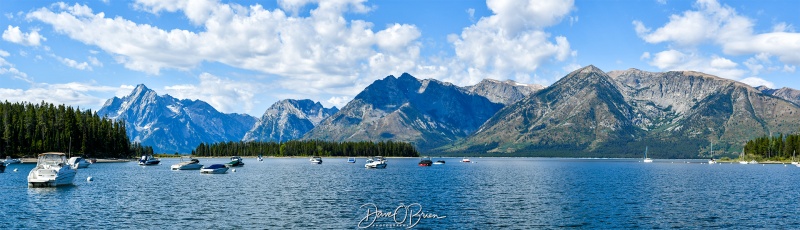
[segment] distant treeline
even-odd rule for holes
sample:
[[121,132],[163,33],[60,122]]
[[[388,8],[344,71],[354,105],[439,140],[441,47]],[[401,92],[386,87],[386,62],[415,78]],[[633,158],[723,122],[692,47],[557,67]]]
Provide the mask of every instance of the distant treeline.
[[419,153],[411,144],[403,142],[394,142],[390,141],[384,142],[330,142],[315,140],[311,140],[299,141],[295,140],[281,143],[271,142],[224,142],[209,144],[201,143],[196,149],[192,151],[192,155],[197,156],[256,156],[260,155],[267,156],[310,156],[314,155],[319,156],[373,156],[418,157]]
[[744,150],[745,154],[771,158],[791,158],[794,152],[800,152],[800,134],[791,134],[786,136],[782,135],[769,137],[770,136],[763,136],[747,142]]
[[[44,102],[40,104],[22,103],[11,103],[7,101],[0,103],[0,152],[3,156],[21,157],[25,156],[34,157],[43,152],[58,152],[71,153],[76,156],[81,155],[99,158],[122,158],[133,156],[135,151],[145,153],[148,149],[137,144],[131,145],[127,136],[124,122],[116,122],[110,119],[100,117],[90,110],[83,111],[62,105],[57,106]],[[148,150],[152,153],[152,147]]]

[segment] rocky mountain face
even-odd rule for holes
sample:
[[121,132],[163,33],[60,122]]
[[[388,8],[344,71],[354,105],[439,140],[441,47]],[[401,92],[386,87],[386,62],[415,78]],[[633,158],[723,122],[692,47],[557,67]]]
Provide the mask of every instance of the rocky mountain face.
[[535,92],[544,88],[543,86],[536,84],[522,84],[511,80],[501,81],[490,79],[485,79],[476,85],[464,87],[466,91],[485,97],[495,103],[500,103],[506,105],[512,104]]
[[321,103],[308,100],[302,100],[286,99],[274,103],[262,116],[255,125],[244,136],[243,141],[268,141],[281,142],[300,138],[323,120],[339,111],[336,107],[330,108],[324,108]]
[[551,86],[535,93],[501,110],[489,120],[476,133],[447,150],[454,152],[480,152],[535,155],[575,155],[624,156],[631,157],[642,153],[645,146],[650,146],[650,154],[656,156],[687,157],[710,156],[707,147],[712,141],[718,153],[740,150],[744,142],[755,137],[773,133],[792,133],[800,128],[800,108],[790,102],[768,95],[741,83],[696,72],[675,72],[653,73],[636,70],[617,71],[607,74],[592,65],[572,72]]
[[184,153],[190,152],[201,142],[240,141],[244,135],[256,123],[256,118],[248,115],[236,114],[223,114],[205,102],[198,100],[179,100],[168,95],[158,96],[156,92],[143,85],[138,85],[130,94],[122,98],[115,97],[108,100],[98,112],[98,116],[106,116],[112,119],[125,121],[128,134],[132,141],[153,147],[155,152],[171,153],[175,152]]
[[422,151],[451,143],[472,133],[504,105],[500,103],[495,103],[484,97],[449,83],[429,79],[420,80],[404,72],[400,77],[389,76],[370,85],[337,113],[326,119],[304,136],[305,139],[317,139],[335,141],[403,141],[412,143]]
[[784,87],[779,89],[772,89],[765,86],[760,86],[755,88],[765,94],[774,96],[791,102],[795,104],[796,105],[800,105],[800,90],[797,90],[789,88]]

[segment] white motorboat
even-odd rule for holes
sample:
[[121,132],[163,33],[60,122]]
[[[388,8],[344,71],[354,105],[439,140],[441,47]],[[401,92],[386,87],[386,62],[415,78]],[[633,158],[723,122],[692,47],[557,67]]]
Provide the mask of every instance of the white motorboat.
[[445,164],[445,161],[443,160],[438,160],[435,162],[433,162],[433,165],[440,165]]
[[260,155],[257,157],[258,161],[263,161],[263,159],[262,155]]
[[647,152],[648,148],[646,145],[645,157],[643,161],[645,163],[652,163],[653,161],[652,159],[647,157]]
[[199,164],[199,160],[195,159],[191,159],[188,161],[180,162],[180,163],[172,165],[171,168],[173,170],[198,170],[202,168],[204,166],[201,164]]
[[68,164],[65,153],[60,153],[51,152],[39,154],[36,167],[31,170],[28,176],[28,187],[52,187],[72,184],[77,173],[77,169]]
[[322,161],[321,157],[317,156],[313,156],[310,160],[311,163],[314,164],[322,164]]
[[90,163],[83,158],[81,157],[73,157],[69,158],[68,162],[72,167],[77,168],[86,168],[92,163]]
[[150,155],[143,155],[140,159],[138,163],[140,165],[148,166],[151,165],[158,165],[160,162],[160,160]]
[[222,164],[214,164],[207,166],[203,167],[199,171],[203,174],[223,174],[227,172],[228,168],[226,165]]
[[387,164],[386,163],[386,159],[381,156],[375,156],[375,157],[367,159],[365,166],[365,168],[372,168],[381,169],[386,168]]
[[471,162],[469,158],[465,157],[463,158],[462,158],[461,162],[466,163],[470,163]]
[[9,156],[7,156],[4,162],[5,165],[13,164],[17,164],[22,163],[20,159],[13,159]]

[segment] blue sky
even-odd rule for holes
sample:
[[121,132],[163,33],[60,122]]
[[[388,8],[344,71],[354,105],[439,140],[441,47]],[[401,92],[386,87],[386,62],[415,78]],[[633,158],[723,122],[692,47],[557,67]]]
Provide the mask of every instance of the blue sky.
[[592,64],[606,71],[634,68],[650,71],[694,70],[759,86],[800,88],[795,67],[800,64],[800,4],[787,0],[745,1],[683,1],[661,0],[627,1],[546,1],[401,0],[381,1],[349,0],[316,1],[312,0],[251,1],[188,0],[163,0],[54,2],[11,0],[0,6],[0,31],[0,100],[58,103],[98,110],[109,97],[126,95],[138,84],[144,84],[160,93],[180,98],[205,100],[222,112],[247,113],[258,117],[275,101],[288,98],[316,100],[327,106],[342,106],[374,80],[407,72],[419,78],[434,78],[463,86],[474,84],[485,78],[514,80],[523,83],[550,85],[574,69]]

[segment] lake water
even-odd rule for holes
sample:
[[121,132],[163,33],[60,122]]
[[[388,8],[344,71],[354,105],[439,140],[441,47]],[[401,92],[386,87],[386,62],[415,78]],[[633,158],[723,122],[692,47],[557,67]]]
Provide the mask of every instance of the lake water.
[[[221,175],[204,175],[196,171],[170,171],[169,166],[180,160],[166,158],[160,166],[141,167],[134,163],[101,163],[79,170],[74,186],[54,188],[27,188],[26,177],[34,164],[12,164],[0,176],[0,221],[0,228],[70,229],[125,228],[144,229],[163,228],[216,229],[352,228],[363,227],[403,229],[412,225],[417,229],[477,228],[482,229],[513,228],[522,229],[568,227],[599,228],[797,228],[800,224],[800,168],[790,165],[756,165],[687,163],[683,160],[661,160],[648,164],[630,159],[472,158],[478,163],[461,163],[455,158],[445,158],[447,164],[428,167],[417,167],[418,159],[389,159],[387,169],[365,169],[363,157],[351,165],[341,158],[325,158],[322,165],[313,165],[305,158],[267,158],[262,162],[245,158],[245,166]],[[201,164],[223,163],[228,159],[201,159]],[[421,211],[429,218],[407,215]],[[380,216],[366,214],[376,208],[381,212]],[[389,216],[396,211],[397,223]],[[95,181],[86,181],[90,175]]]

